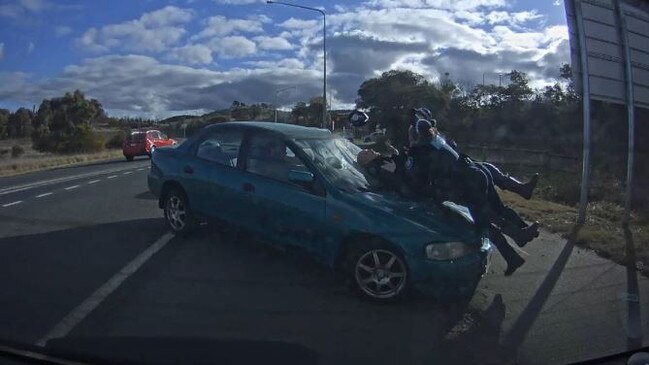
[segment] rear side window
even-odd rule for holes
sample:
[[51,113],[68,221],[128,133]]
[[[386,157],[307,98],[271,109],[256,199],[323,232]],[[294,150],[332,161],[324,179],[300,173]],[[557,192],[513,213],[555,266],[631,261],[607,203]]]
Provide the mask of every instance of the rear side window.
[[215,132],[211,133],[199,143],[196,152],[196,156],[202,159],[218,163],[226,166],[235,167],[237,166],[239,152],[243,137],[243,133],[239,131],[223,131],[221,132]]
[[132,133],[127,137],[127,141],[130,143],[136,143],[141,142],[145,140],[145,134],[143,133]]

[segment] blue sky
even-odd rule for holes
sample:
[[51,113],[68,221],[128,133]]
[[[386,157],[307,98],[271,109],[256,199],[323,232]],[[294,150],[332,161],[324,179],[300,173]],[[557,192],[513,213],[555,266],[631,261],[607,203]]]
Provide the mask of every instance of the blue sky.
[[[322,70],[322,22],[319,13],[253,0],[184,0],[168,1],[0,0],[0,107],[28,106],[77,88],[101,101],[110,114],[161,117],[182,113],[199,113],[229,106],[233,99],[248,102],[272,102],[278,89],[295,87],[278,95],[279,103],[287,105],[321,94]],[[352,105],[361,82],[393,68],[414,70],[435,81],[447,71],[451,78],[467,86],[480,82],[484,72],[488,81],[497,79],[497,73],[517,69],[527,72],[537,87],[553,82],[560,64],[569,60],[563,3],[558,0],[407,0],[299,1],[295,4],[321,8],[327,12],[328,79],[334,107]]]

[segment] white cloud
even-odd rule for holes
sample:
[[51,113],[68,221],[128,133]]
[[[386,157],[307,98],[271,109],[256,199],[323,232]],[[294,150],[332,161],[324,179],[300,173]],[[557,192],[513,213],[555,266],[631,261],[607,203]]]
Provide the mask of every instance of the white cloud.
[[285,38],[279,37],[258,36],[252,39],[257,43],[257,48],[264,50],[289,50],[294,49],[290,42],[288,42]]
[[482,8],[494,8],[506,6],[507,4],[506,0],[371,0],[366,3],[368,7],[391,8],[399,8],[397,7],[408,8],[423,9],[430,8],[452,10],[474,10]]
[[216,2],[221,4],[238,5],[245,5],[257,3],[263,3],[266,1],[264,0],[213,0]]
[[1,61],[4,57],[4,42],[0,42],[0,59]]
[[27,49],[27,54],[30,55],[32,54],[35,49],[35,44],[33,42],[29,42]]
[[265,68],[270,69],[279,68],[300,69],[304,69],[305,65],[303,61],[295,58],[285,58],[278,61],[270,61],[266,60],[260,61],[251,61],[245,62],[246,65],[251,66],[257,68]]
[[270,102],[269,97],[276,89],[295,85],[300,95],[318,95],[321,91],[320,85],[321,73],[313,70],[287,67],[277,68],[236,69],[225,72],[219,72],[202,68],[164,64],[148,56],[127,55],[129,56],[105,56],[85,60],[82,64],[69,66],[65,68],[61,75],[41,80],[30,79],[27,74],[16,72],[12,73],[0,72],[0,100],[29,103],[60,95],[67,91],[77,89],[83,90],[89,97],[98,98],[107,109],[127,111],[131,114],[181,113],[190,110],[214,110],[229,106],[234,99],[246,102]]
[[226,36],[236,32],[249,33],[259,33],[263,32],[263,23],[270,21],[267,17],[262,16],[252,19],[230,19],[219,15],[208,18],[205,22],[205,28],[197,34],[191,37],[194,41],[195,40],[217,36]]
[[212,54],[212,50],[208,47],[204,45],[197,44],[195,45],[188,45],[178,48],[174,50],[174,54],[175,58],[192,65],[199,64],[211,64],[213,61]]
[[256,43],[242,36],[229,36],[227,37],[213,39],[206,45],[212,50],[224,58],[239,58],[254,55],[257,51]]
[[71,27],[67,26],[55,26],[54,28],[54,32],[57,37],[62,37],[72,33],[73,29]]
[[19,18],[23,16],[28,12],[36,13],[47,9],[53,6],[50,2],[42,0],[18,0],[16,1],[10,1],[5,4],[0,5],[0,16],[4,17],[15,18]]
[[144,14],[138,19],[104,26],[98,29],[93,27],[87,30],[82,36],[77,39],[77,43],[80,47],[95,51],[106,51],[112,49],[121,49],[129,51],[150,52],[161,52],[178,43],[187,31],[182,25],[192,19],[194,11],[173,6],[168,6],[161,9]]
[[308,28],[312,28],[317,26],[321,23],[315,20],[307,20],[297,19],[292,17],[287,20],[279,24],[280,27],[283,27],[289,29],[294,29],[298,30]]
[[19,4],[26,9],[31,11],[36,12],[43,10],[50,7],[52,5],[48,2],[43,0],[18,0]]
[[496,24],[500,24],[521,25],[532,20],[537,20],[543,17],[535,11],[530,11],[516,12],[512,13],[505,11],[493,11],[486,15],[486,18],[489,23],[493,25]]

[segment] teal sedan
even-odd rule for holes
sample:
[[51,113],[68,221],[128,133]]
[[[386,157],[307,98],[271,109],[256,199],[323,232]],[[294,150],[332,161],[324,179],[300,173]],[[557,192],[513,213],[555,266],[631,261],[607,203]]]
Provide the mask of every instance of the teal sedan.
[[196,228],[197,222],[215,220],[247,230],[269,244],[295,247],[312,254],[317,260],[343,274],[354,290],[363,296],[378,301],[393,301],[415,292],[442,298],[470,297],[486,268],[491,250],[489,239],[475,235],[470,214],[465,208],[449,203],[437,206],[406,200],[396,193],[379,192],[365,176],[355,160],[360,148],[345,140],[334,136],[327,130],[267,122],[232,122],[208,126],[176,148],[156,150],[152,157],[148,181],[149,190],[157,197],[169,228],[177,235],[186,235]]

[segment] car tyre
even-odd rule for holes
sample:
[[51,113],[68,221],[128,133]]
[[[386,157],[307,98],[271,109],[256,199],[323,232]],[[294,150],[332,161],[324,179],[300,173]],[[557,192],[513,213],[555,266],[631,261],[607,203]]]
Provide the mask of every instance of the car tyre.
[[165,196],[163,208],[164,210],[164,214],[167,225],[175,235],[182,236],[186,236],[192,233],[195,229],[197,224],[195,218],[192,213],[187,197],[184,193],[176,189],[171,189]]
[[130,155],[125,155],[126,160],[130,162],[134,160],[134,156]]
[[351,248],[347,255],[346,270],[348,280],[353,290],[363,298],[376,302],[391,303],[401,301],[410,295],[410,277],[406,260],[401,252],[388,243],[376,241],[358,244]]

